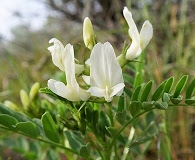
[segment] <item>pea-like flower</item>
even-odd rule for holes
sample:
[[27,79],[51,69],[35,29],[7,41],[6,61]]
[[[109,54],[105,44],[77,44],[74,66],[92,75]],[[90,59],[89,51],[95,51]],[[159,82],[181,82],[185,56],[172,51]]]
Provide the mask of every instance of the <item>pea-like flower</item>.
[[[65,50],[67,49],[63,47],[65,46],[58,40],[59,39],[53,38],[48,42],[51,43],[55,43],[52,46],[48,47],[48,49],[51,53],[52,57],[52,61],[54,65],[58,67],[61,71],[65,71],[65,66],[63,60],[64,59],[66,58],[63,56],[67,55],[63,53],[68,51]],[[80,74],[84,69],[84,66],[79,64],[75,64],[74,62],[75,68],[75,70],[76,74]]]
[[119,96],[122,94],[124,86],[124,82],[122,74],[122,70],[118,62],[117,61],[116,56],[114,50],[112,46],[109,42],[107,42],[103,44],[101,43],[97,43],[93,48],[90,58],[90,86],[91,86],[88,90],[88,92],[90,92],[92,96],[95,96],[100,98],[104,97],[107,102],[113,101],[112,100],[114,95]]
[[129,28],[129,36],[131,37],[132,41],[131,45],[127,51],[126,55],[126,59],[131,60],[138,57],[148,44],[150,41],[153,35],[153,28],[151,24],[148,20],[145,21],[141,29],[140,33],[139,33],[135,23],[132,17],[132,16],[131,12],[126,8],[128,7],[124,7],[123,14],[128,24]]
[[[63,68],[65,72],[66,76],[66,80],[67,84],[66,85],[62,82],[58,81],[52,79],[48,80],[48,86],[51,91],[60,96],[70,101],[78,101],[82,100],[85,101],[89,99],[90,95],[87,91],[81,88],[77,82],[75,75],[75,71],[74,54],[74,50],[72,45],[71,44],[67,44],[61,53],[61,55],[56,57],[55,61],[53,61],[55,65],[61,67],[61,66],[65,67]],[[55,50],[54,51],[58,52],[63,48],[58,48]],[[55,54],[55,52],[52,53]],[[56,54],[58,54],[57,52]]]

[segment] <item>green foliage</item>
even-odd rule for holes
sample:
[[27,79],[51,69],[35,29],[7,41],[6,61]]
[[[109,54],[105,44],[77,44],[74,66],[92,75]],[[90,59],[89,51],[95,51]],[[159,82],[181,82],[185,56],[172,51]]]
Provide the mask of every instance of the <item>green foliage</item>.
[[142,102],[147,101],[147,99],[152,88],[153,81],[150,81],[144,86],[143,91],[141,95],[140,100]]
[[188,87],[186,93],[186,99],[190,99],[193,95],[195,91],[195,79],[193,79],[193,80]]
[[165,88],[164,88],[167,81],[163,81],[157,88],[154,93],[152,97],[152,101],[156,101],[160,99]]
[[156,102],[154,103],[155,107],[155,108],[163,110],[167,109],[168,105],[166,102]]
[[18,130],[23,133],[27,135],[28,136],[32,137],[36,137],[40,134],[39,133],[38,129],[35,123],[29,121],[27,122],[21,122],[16,124],[15,126],[16,130]]
[[136,75],[134,82],[134,87],[136,87],[142,83],[141,73],[139,71]]
[[[131,100],[132,102],[130,106],[130,110],[132,110],[133,114],[134,115],[135,115],[133,109],[134,108],[136,108],[138,111],[140,107],[140,103],[138,103],[140,100],[142,108],[145,110],[147,110],[147,108],[151,108],[153,105],[158,109],[163,109],[163,110],[167,108],[170,101],[175,105],[177,105],[183,100],[183,96],[181,95],[182,91],[185,87],[187,83],[188,76],[184,75],[178,82],[175,87],[175,89],[173,93],[171,95],[171,89],[173,85],[174,81],[174,78],[172,77],[168,79],[163,81],[156,89],[153,94],[151,92],[153,83],[154,82],[150,81],[146,84],[144,86],[142,85],[137,86],[132,94]],[[194,79],[189,86],[186,92],[186,97],[192,97],[191,99],[185,101],[186,105],[194,105],[194,101],[192,95],[193,95],[194,89]],[[147,99],[150,93],[151,95],[152,94],[151,100],[152,101],[148,101]],[[138,108],[134,107],[136,103],[137,103]],[[162,101],[157,101],[160,99],[162,99]]]
[[122,110],[124,111],[120,111],[116,113],[116,119],[119,123],[123,125],[123,123],[124,125],[127,119],[127,114],[126,110]]
[[78,152],[79,154],[81,149],[84,145],[85,147],[85,144],[82,140],[82,136],[81,134],[77,132],[72,132],[67,130],[65,131],[64,132],[65,138],[66,138],[71,148],[72,149]]
[[[0,111],[1,113],[5,113],[6,110],[6,114],[0,114],[1,118],[1,120],[0,124],[4,126],[8,129],[16,131],[29,136],[36,137],[38,136],[38,131],[35,124],[32,121],[31,123],[31,119],[27,117],[27,116],[11,110],[2,104],[0,102]],[[5,119],[6,117],[7,119],[7,120]]]
[[133,101],[130,105],[129,109],[131,113],[131,114],[133,117],[138,114],[141,110],[142,106],[142,103],[138,101]]
[[0,114],[0,124],[4,126],[12,128],[15,124],[16,126],[17,121],[18,122],[16,118],[13,117],[6,114]]
[[[128,159],[162,159],[173,159],[179,152],[179,158],[185,159],[183,156],[187,150],[190,157],[190,147],[186,146],[187,142],[182,146],[181,142],[187,140],[181,136],[184,132],[187,137],[188,143],[194,143],[190,141],[190,127],[193,114],[192,107],[185,108],[188,106],[195,106],[195,78],[190,82],[188,78],[191,80],[194,75],[194,42],[192,34],[193,29],[189,22],[191,21],[191,6],[187,7],[186,3],[191,3],[191,1],[183,1],[179,4],[176,3],[155,1],[155,5],[149,2],[141,1],[141,8],[136,1],[132,1],[132,8],[133,12],[139,12],[135,18],[142,22],[141,14],[152,22],[155,32],[154,36],[158,35],[158,38],[153,37],[152,45],[148,46],[146,52],[146,60],[143,54],[138,63],[128,63],[123,70],[128,71],[123,74],[126,86],[123,94],[119,99],[115,99],[110,107],[112,115],[108,110],[103,103],[99,104],[91,102],[87,102],[80,111],[81,103],[73,104],[51,92],[48,88],[41,89],[40,92],[50,95],[49,101],[45,99],[38,103],[32,103],[25,112],[21,110],[17,112],[8,108],[8,107],[0,103],[0,127],[4,133],[5,130],[10,130],[31,138],[30,142],[25,141],[23,137],[18,137],[11,140],[12,136],[6,138],[3,145],[3,137],[0,142],[1,146],[8,146],[22,154],[25,159],[47,159],[51,160],[60,159],[59,153],[66,155],[65,159],[78,159],[75,154],[85,159],[110,159],[104,155],[112,155],[116,159],[121,159],[120,155],[126,153]],[[63,39],[61,33],[75,27],[70,27],[70,25],[63,25],[62,21],[50,17],[47,24],[42,31],[35,32],[26,27],[22,26],[13,32],[21,38],[16,38],[12,41],[8,42],[7,48],[12,48],[11,44],[18,45],[12,49],[10,56],[3,54],[0,59],[0,64],[5,67],[0,67],[0,80],[2,81],[0,97],[3,101],[9,96],[16,104],[19,98],[15,95],[22,86],[26,92],[31,91],[28,87],[35,81],[42,81],[45,87],[45,79],[52,75],[54,70],[48,63],[48,56],[42,54],[48,46],[48,39],[51,37],[57,37]],[[87,51],[83,47],[76,30],[71,36],[66,35],[66,40],[73,37],[76,46],[75,50],[79,50],[79,57],[84,58]],[[112,34],[110,39],[115,40],[120,44],[121,35],[125,36],[120,29],[116,31],[111,29]],[[129,142],[128,132],[131,126],[135,127],[135,132]],[[179,112],[179,119],[174,119],[178,115],[177,111],[181,108],[176,106],[183,106],[184,113]],[[102,37],[104,42],[104,31],[98,31],[97,36]],[[119,19],[119,23],[124,23],[119,12],[115,19]],[[50,145],[38,144],[37,141],[44,141]],[[59,34],[46,33],[55,29]],[[177,145],[174,145],[174,137],[178,137],[180,141],[176,141]],[[177,80],[181,73],[189,74],[190,76],[185,75]],[[165,112],[159,112],[153,109],[168,110]],[[175,133],[173,130],[175,122],[177,127]],[[79,127],[79,123],[87,125],[83,127]],[[11,56],[12,52],[20,57]],[[148,65],[143,67],[145,59]],[[175,76],[164,80],[169,75]],[[174,153],[171,149],[172,143],[174,147]],[[129,149],[123,152],[124,146]],[[124,46],[124,53],[128,47]],[[26,71],[32,74],[25,75]],[[156,81],[161,84],[156,86]],[[162,119],[163,113],[167,114]],[[129,1],[126,1],[130,8]],[[23,107],[17,104],[18,108]],[[28,32],[28,36],[23,35]],[[113,35],[118,35],[116,39]],[[187,117],[185,113],[190,113]],[[183,130],[178,130],[180,126]],[[160,149],[157,144],[161,144]],[[60,25],[57,27],[58,20]],[[152,158],[148,157],[151,153]],[[36,109],[42,109],[37,112]],[[54,150],[55,146],[58,150]],[[108,152],[112,149],[112,153]],[[116,47],[116,50],[121,49]],[[149,80],[154,79],[154,82]]]
[[164,89],[165,94],[166,93],[170,93],[174,82],[174,77],[169,77],[171,78],[167,79]]
[[47,137],[48,138],[52,141],[58,143],[59,143],[59,136],[57,130],[57,129],[53,120],[51,116],[47,111],[46,113],[44,113],[41,119],[43,127],[45,134]]
[[181,92],[184,88],[186,84],[188,77],[188,75],[184,75],[178,82],[176,85],[175,90],[173,96],[175,98],[177,98],[180,94]]
[[[187,84],[187,80],[188,76],[182,76],[175,86],[175,89],[172,94],[171,89],[174,83],[174,78],[172,77],[165,80],[155,89],[152,89],[153,81],[150,81],[145,84],[141,84],[134,89],[131,96],[125,93],[118,99],[118,106],[115,110],[111,109],[120,125],[119,130],[113,126],[113,116],[106,112],[108,111],[96,110],[101,106],[96,104],[96,108],[93,107],[95,106],[92,102],[86,103],[79,103],[74,105],[68,102],[64,99],[54,94],[47,88],[39,90],[40,92],[48,94],[53,98],[63,102],[61,107],[67,107],[67,109],[59,110],[61,116],[66,116],[62,118],[67,121],[64,124],[63,119],[61,125],[55,123],[49,112],[45,112],[40,119],[32,119],[25,115],[10,109],[4,105],[0,103],[0,126],[5,129],[13,131],[35,139],[44,141],[45,142],[64,149],[69,152],[76,154],[84,158],[92,158],[90,149],[96,146],[96,143],[90,145],[84,141],[85,133],[79,126],[80,123],[86,123],[87,129],[94,133],[95,138],[99,141],[102,146],[108,145],[112,148],[114,143],[117,142],[123,145],[127,145],[126,140],[127,137],[122,134],[127,125],[131,124],[138,127],[142,130],[142,135],[135,136],[128,144],[129,150],[135,153],[142,153],[139,147],[142,144],[149,144],[154,138],[157,132],[154,120],[155,116],[151,110],[155,109],[166,110],[169,105],[177,105],[185,101],[187,105],[194,105],[193,99],[194,91],[194,78],[187,88],[186,95],[187,99],[183,101],[182,92]],[[63,130],[63,126],[67,127],[73,119],[76,127],[68,127],[73,130],[74,131],[67,130]],[[137,120],[141,117],[140,116],[148,112],[146,120],[142,122]],[[61,141],[63,139],[68,143],[67,147],[63,145]],[[69,109],[72,118],[66,118]],[[98,150],[96,150],[100,157],[103,157]],[[131,101],[127,101],[128,96]],[[147,125],[147,129],[143,127]],[[49,105],[44,102],[47,106]]]
[[193,80],[187,89],[186,94],[186,98],[185,103],[189,105],[195,104],[195,96],[193,95],[195,91],[195,79],[193,79]]
[[[32,138],[46,142],[50,144],[54,144],[51,142],[59,143],[60,141],[59,132],[58,134],[57,127],[52,119],[51,115],[47,112],[44,114],[40,120],[38,119],[32,119],[23,114],[21,114],[17,112],[11,110],[7,107],[0,103],[0,117],[1,115],[0,127],[2,128],[16,132]],[[66,147],[62,147],[66,150],[66,149],[73,152],[73,153],[77,153],[73,150],[67,149]],[[48,141],[47,138],[51,140],[53,142]],[[41,121],[42,123],[39,122]]]
[[84,145],[80,148],[79,155],[84,158],[89,159],[90,155],[90,144],[88,143],[85,145]]
[[132,95],[131,100],[132,101],[138,101],[139,99],[139,94],[141,90],[142,86],[143,85],[140,85],[136,87]]

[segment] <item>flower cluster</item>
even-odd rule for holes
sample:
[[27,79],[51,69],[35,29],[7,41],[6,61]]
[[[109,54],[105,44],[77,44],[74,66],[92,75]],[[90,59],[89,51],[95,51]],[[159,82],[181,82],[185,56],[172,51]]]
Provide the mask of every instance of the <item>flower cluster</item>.
[[[95,43],[95,38],[92,25],[90,20],[87,16],[84,21],[83,26],[83,37],[85,46],[91,50],[91,54],[85,65],[75,64],[74,50],[72,45],[68,44],[64,47],[62,43],[58,39],[52,38],[48,43],[55,43],[47,49],[51,52],[53,62],[60,70],[65,72],[66,78],[66,85],[62,82],[58,81],[52,79],[48,80],[48,86],[51,91],[60,96],[70,101],[87,101],[91,97],[104,98],[106,102],[111,102],[114,96],[120,96],[122,93],[125,85],[122,74],[122,69],[115,54],[115,52],[112,46],[109,42],[103,43]],[[147,45],[151,39],[153,34],[153,30],[152,26],[149,21],[145,21],[140,32],[139,33],[130,11],[125,7],[123,11],[124,18],[125,18],[129,27],[129,35],[132,40],[132,42],[126,53],[123,53],[126,61],[132,60],[140,55],[143,50]],[[80,86],[76,79],[76,75],[82,75],[84,81],[88,84],[89,88],[85,89]],[[88,76],[83,74],[86,67],[90,67],[90,75]]]

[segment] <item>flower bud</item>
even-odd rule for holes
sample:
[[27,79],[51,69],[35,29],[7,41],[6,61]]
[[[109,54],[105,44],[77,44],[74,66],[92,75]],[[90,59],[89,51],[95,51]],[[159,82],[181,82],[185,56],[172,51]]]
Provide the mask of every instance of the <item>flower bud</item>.
[[40,88],[40,84],[37,82],[32,85],[34,86],[32,86],[29,94],[30,100],[33,100],[38,93]]
[[92,50],[92,47],[93,49],[95,39],[93,38],[95,38],[93,28],[91,21],[87,16],[84,20],[83,27],[83,37],[85,46],[91,50]]
[[17,105],[12,102],[8,100],[7,99],[4,103],[4,105],[15,111],[19,111],[19,109]]
[[20,90],[20,98],[23,106],[25,110],[27,110],[30,103],[29,97],[26,91],[22,90]]

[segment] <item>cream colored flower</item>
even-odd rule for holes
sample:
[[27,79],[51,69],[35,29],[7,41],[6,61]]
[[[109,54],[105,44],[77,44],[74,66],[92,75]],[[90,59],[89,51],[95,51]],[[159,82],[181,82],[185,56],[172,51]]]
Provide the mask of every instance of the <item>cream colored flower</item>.
[[129,36],[131,37],[132,41],[132,42],[128,50],[127,51],[126,55],[126,59],[131,60],[138,57],[148,44],[150,41],[153,35],[153,28],[151,24],[148,20],[145,21],[141,29],[140,33],[139,33],[135,23],[132,17],[132,15],[130,11],[129,11],[127,7],[124,7],[123,14],[128,24],[129,28]]
[[[65,59],[64,55],[65,56],[67,55],[63,53],[65,52],[67,53],[68,51],[67,50],[59,40],[55,38],[53,38],[48,42],[51,43],[55,43],[52,46],[48,47],[48,49],[51,53],[52,57],[52,61],[56,67],[57,66],[61,71],[65,71],[65,66],[63,62],[64,58]],[[75,64],[74,62],[75,68],[75,72],[76,74],[80,74],[84,69],[84,66],[79,64]]]
[[118,64],[114,50],[112,46],[109,42],[107,42],[103,44],[99,43],[96,44],[93,49],[90,58],[90,86],[91,86],[88,90],[91,94],[93,96],[100,97],[98,98],[104,97],[107,102],[113,101],[112,100],[115,95],[119,96],[122,94],[124,86],[124,82],[122,74],[122,70],[119,64]]
[[48,80],[48,86],[52,92],[70,101],[78,101],[82,100],[85,101],[89,99],[90,95],[87,91],[79,87],[79,85],[76,80],[75,73],[74,54],[73,46],[69,44],[67,44],[64,49],[61,56],[63,58],[57,62],[61,63],[56,65],[59,65],[57,66],[63,65],[66,76],[66,80],[67,84],[66,85],[62,82],[58,81],[52,79]]

